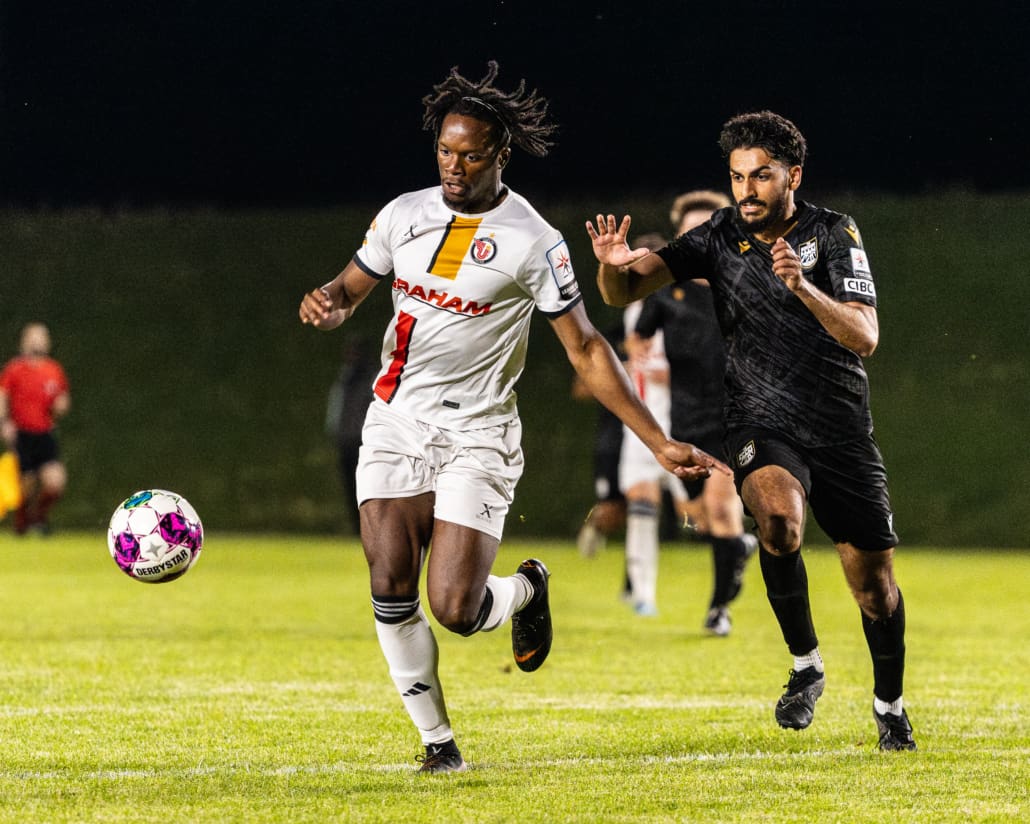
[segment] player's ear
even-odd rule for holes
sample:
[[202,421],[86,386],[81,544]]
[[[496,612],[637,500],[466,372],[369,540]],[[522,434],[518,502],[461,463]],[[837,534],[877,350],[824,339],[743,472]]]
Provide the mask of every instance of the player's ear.
[[511,156],[511,149],[508,147],[504,147],[499,153],[498,160],[499,168],[503,169],[507,165],[510,160]]
[[791,191],[798,189],[800,185],[802,177],[802,165],[791,166],[788,173],[789,187]]

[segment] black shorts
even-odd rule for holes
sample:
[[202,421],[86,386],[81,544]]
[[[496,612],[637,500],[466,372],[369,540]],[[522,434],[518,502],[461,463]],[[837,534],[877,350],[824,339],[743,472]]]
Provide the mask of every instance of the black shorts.
[[[721,460],[725,460],[725,450],[722,436],[720,432],[710,431],[706,433],[697,433],[673,432],[672,437],[678,440],[690,443],[711,455]],[[707,478],[692,480],[680,479],[690,501],[694,500],[702,494]]]
[[879,551],[895,547],[899,540],[894,530],[886,473],[881,454],[873,436],[827,447],[804,447],[776,432],[755,428],[741,428],[727,433],[726,447],[739,493],[745,478],[752,472],[767,465],[776,465],[789,471],[802,485],[815,520],[835,544],[850,543],[860,550]]
[[619,483],[619,468],[623,430],[622,421],[607,410],[602,409],[598,424],[593,459],[595,495],[596,501],[620,501],[624,499]]
[[58,461],[60,456],[57,441],[52,433],[34,433],[19,431],[17,434],[16,447],[19,463],[19,468],[22,473],[34,471],[49,463]]

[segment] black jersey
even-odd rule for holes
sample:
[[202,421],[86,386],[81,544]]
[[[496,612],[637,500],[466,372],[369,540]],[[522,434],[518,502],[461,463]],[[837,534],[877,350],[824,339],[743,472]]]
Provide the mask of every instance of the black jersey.
[[[735,217],[734,206],[717,211],[708,222],[679,237],[658,252],[678,281],[707,277],[710,282],[718,318],[727,348],[726,393],[726,426],[754,426],[774,430],[806,446],[822,446],[849,441],[869,434],[872,430],[867,376],[860,356],[834,340],[805,305],[772,272],[771,247],[747,233]],[[800,256],[804,276],[817,287],[839,301],[876,305],[875,286],[857,227],[851,217],[797,201],[796,222],[784,237]]]
[[721,443],[723,428],[725,350],[710,288],[702,283],[685,281],[664,288],[646,297],[634,331],[648,339],[659,329],[664,330],[664,351],[669,364],[671,401],[671,434],[675,439],[697,442],[712,438]]

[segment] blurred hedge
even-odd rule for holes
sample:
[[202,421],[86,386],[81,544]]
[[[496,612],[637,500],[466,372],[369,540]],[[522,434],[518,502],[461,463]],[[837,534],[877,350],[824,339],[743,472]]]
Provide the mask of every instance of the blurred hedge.
[[[299,325],[295,312],[303,291],[328,279],[349,259],[378,203],[337,210],[228,212],[209,210],[0,212],[0,353],[14,354],[21,325],[32,318],[47,321],[73,384],[73,411],[62,426],[61,438],[71,478],[68,496],[55,513],[58,526],[102,528],[115,504],[138,487],[163,486],[183,492],[197,505],[209,529],[333,531],[346,526],[332,449],[322,430],[325,402],[347,334],[381,335],[389,316],[389,290],[380,286],[345,329],[325,335]],[[1026,443],[1030,387],[1030,289],[1022,245],[1030,213],[1028,198],[949,193],[908,199],[842,195],[812,200],[855,215],[864,236],[880,292],[881,346],[869,361],[878,438],[888,463],[899,532],[908,544],[1028,546],[1030,451]],[[545,318],[535,317],[528,366],[519,388],[528,464],[508,526],[508,535],[572,535],[592,501],[590,454],[595,410],[570,398],[571,370]],[[588,308],[598,327],[618,322],[619,313],[598,301],[583,220],[598,209],[633,212],[635,232],[665,229],[666,202],[550,203],[537,196],[536,205],[568,237]]]

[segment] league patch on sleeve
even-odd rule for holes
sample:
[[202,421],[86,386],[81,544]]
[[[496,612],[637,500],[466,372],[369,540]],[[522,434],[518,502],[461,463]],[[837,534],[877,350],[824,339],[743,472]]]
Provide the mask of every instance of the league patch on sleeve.
[[579,288],[575,276],[566,242],[562,239],[545,253],[554,279],[563,300],[570,300],[578,296]]
[[864,250],[860,248],[851,248],[850,251],[853,273],[858,276],[864,276],[869,277],[872,273]]

